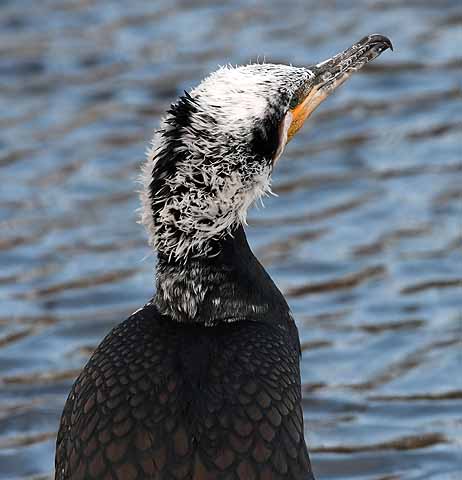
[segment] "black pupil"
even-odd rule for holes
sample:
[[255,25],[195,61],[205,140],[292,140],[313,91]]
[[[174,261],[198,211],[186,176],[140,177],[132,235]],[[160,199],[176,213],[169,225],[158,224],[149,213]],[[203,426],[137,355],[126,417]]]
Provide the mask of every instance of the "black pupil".
[[299,103],[299,96],[297,91],[292,97],[289,106],[290,109],[294,109]]

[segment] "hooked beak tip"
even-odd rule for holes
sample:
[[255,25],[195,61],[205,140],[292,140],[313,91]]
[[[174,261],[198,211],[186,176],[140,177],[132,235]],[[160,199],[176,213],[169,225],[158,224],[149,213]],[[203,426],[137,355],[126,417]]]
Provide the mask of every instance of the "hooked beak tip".
[[390,49],[392,52],[394,49],[391,41],[388,37],[378,34],[373,34],[363,38],[358,44],[364,44],[366,43],[372,46],[373,45],[381,45],[384,47],[383,50]]
[[363,38],[358,42],[346,50],[328,59],[309,68],[310,74],[310,87],[298,105],[291,110],[292,116],[292,122],[288,131],[288,140],[290,140],[301,127],[305,121],[318,106],[323,101],[339,86],[345,82],[354,72],[359,70],[365,65],[376,58],[387,49],[393,50],[393,46],[389,38],[379,34],[373,34]]

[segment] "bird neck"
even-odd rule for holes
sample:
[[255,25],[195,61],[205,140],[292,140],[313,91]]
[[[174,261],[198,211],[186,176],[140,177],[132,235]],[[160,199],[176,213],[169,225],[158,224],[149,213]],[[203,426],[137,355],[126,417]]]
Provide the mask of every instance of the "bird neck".
[[159,256],[156,277],[157,291],[153,301],[160,312],[178,322],[202,324],[208,326],[242,320],[269,321],[274,318],[288,317],[289,308],[283,296],[252,252],[248,244],[243,227],[239,226],[232,234],[220,240],[218,254],[209,257],[205,256],[178,261],[161,254]]

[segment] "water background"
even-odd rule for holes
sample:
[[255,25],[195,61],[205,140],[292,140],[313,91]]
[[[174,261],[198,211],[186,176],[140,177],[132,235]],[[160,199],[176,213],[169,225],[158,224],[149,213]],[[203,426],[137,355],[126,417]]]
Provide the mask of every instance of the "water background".
[[323,60],[370,33],[383,33],[392,39],[396,52],[386,52],[326,101],[286,150],[273,177],[276,196],[265,200],[266,209],[251,210],[248,235],[254,250],[288,298],[298,324],[303,348],[302,371],[306,433],[315,472],[320,480],[347,479],[370,480],[461,479],[462,457],[462,7],[459,0],[261,1],[207,2],[203,1],[3,0],[0,5],[0,479],[48,478],[52,475],[55,437],[62,406],[75,376],[105,333],[152,297],[155,257],[150,254],[143,229],[136,223],[138,204],[135,179],[153,130],[170,102],[220,64],[259,60],[306,65]]

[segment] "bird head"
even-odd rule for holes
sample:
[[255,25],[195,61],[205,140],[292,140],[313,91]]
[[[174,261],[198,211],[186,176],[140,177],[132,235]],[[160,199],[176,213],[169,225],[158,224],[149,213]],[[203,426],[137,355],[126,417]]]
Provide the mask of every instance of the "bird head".
[[392,46],[390,40],[380,35],[370,35],[344,51],[318,64],[307,67],[267,64],[254,64],[237,67],[225,66],[213,73],[171,106],[156,132],[143,169],[142,222],[147,228],[151,244],[160,254],[177,260],[218,254],[221,239],[233,234],[234,229],[245,222],[248,208],[257,199],[270,191],[271,173],[286,145],[320,103],[356,71]]

